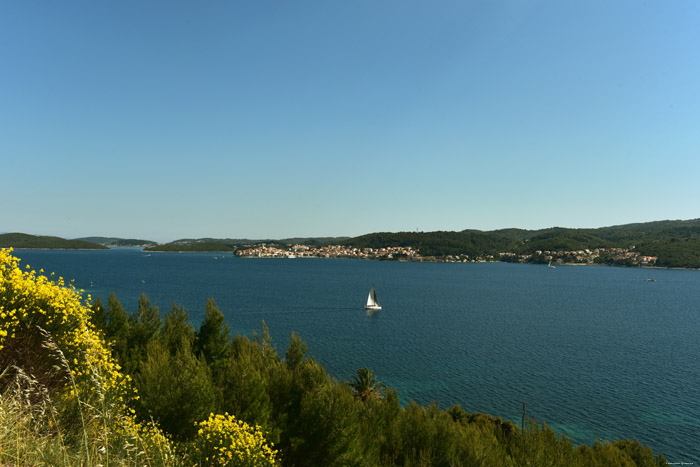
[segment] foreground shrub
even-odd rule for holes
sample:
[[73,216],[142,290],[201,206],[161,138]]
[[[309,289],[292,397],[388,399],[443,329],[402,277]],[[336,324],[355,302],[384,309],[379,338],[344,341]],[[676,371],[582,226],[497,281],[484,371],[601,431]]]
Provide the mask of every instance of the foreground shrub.
[[263,467],[276,465],[275,457],[277,452],[268,445],[258,426],[253,427],[227,413],[223,415],[211,414],[208,419],[197,424],[199,428],[196,440],[194,458],[202,465],[208,465],[246,467]]
[[[0,436],[12,436],[15,458],[4,447],[0,455],[0,462],[19,460],[21,465],[49,464],[54,465],[99,464],[116,458],[139,464],[172,465],[176,463],[171,444],[156,426],[137,422],[128,404],[138,398],[132,387],[129,376],[122,373],[102,338],[91,322],[90,296],[84,304],[80,292],[60,278],[55,283],[27,266],[23,272],[19,266],[19,260],[11,255],[11,250],[2,249],[0,253],[0,390],[2,394],[0,413],[9,418],[3,421],[3,431]],[[57,450],[60,454],[60,460],[45,458]]]

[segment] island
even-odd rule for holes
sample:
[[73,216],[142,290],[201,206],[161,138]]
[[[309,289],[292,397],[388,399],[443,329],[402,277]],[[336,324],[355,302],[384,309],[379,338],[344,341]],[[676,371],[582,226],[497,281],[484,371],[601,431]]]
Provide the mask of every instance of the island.
[[109,249],[106,246],[91,242],[80,240],[69,240],[58,237],[50,236],[38,236],[21,233],[7,233],[5,234],[0,234],[0,248],[33,249],[53,249],[98,250]]

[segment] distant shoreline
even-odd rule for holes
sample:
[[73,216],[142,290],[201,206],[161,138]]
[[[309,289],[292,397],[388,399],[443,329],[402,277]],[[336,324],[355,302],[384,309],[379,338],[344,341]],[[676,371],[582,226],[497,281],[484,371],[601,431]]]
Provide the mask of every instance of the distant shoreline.
[[99,248],[40,248],[22,247],[18,247],[4,246],[0,248],[1,249],[8,249],[12,248],[13,251],[26,250],[41,250],[50,251],[54,250],[65,251],[108,251],[109,248],[105,249]]
[[[161,250],[150,250],[146,251],[143,246],[116,246],[105,249],[97,248],[42,248],[16,247],[2,246],[0,249],[7,249],[11,248],[15,251],[27,250],[30,251],[108,251],[112,249],[131,248],[141,248],[141,252],[154,253],[174,253],[181,254],[194,253],[219,254],[223,256],[230,256],[234,258],[249,259],[307,259],[311,258],[324,259],[336,259],[359,260],[405,263],[460,263],[464,264],[469,263],[504,263],[534,265],[546,265],[543,263],[528,263],[500,261],[452,261],[436,259],[428,259],[424,257],[419,260],[413,260],[386,258],[338,257],[310,256],[297,256],[292,258],[281,256],[276,257],[256,256],[241,256],[235,255],[231,250],[206,250],[202,251],[192,250],[173,250],[169,251]],[[700,271],[700,268],[680,267],[648,266],[630,266],[610,264],[594,263],[574,263],[566,262],[564,263],[557,263],[556,266],[596,266],[613,267],[633,269],[668,270]]]

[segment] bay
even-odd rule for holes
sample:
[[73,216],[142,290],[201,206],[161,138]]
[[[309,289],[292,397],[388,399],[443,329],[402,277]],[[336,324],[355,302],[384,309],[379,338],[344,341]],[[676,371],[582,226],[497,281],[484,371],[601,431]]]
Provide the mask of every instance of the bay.
[[[484,412],[520,423],[522,403],[526,402],[528,415],[564,433],[576,443],[592,444],[597,439],[635,439],[666,455],[669,462],[700,462],[700,364],[700,271],[561,266],[552,269],[545,266],[498,263],[406,263],[327,259],[245,259],[222,253],[147,253],[137,248],[121,248],[102,251],[17,250],[13,253],[34,268],[54,272],[104,302],[112,291],[130,312],[143,291],[165,314],[174,302],[185,307],[197,327],[202,318],[206,299],[213,296],[234,333],[252,335],[264,319],[281,356],[284,352],[292,329],[309,344],[309,352],[337,378],[349,380],[357,368],[370,367],[387,384],[397,389],[402,402],[437,403],[443,408],[458,404],[468,411]],[[370,315],[362,309],[372,282],[384,309]]]

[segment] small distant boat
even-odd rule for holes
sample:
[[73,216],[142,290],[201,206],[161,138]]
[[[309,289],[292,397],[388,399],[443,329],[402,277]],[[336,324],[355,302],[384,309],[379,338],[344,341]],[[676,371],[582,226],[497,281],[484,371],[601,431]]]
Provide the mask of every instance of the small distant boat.
[[552,264],[552,260],[550,260],[548,266],[550,268],[554,269],[557,268],[553,265]]
[[368,311],[377,311],[382,309],[380,304],[376,295],[375,289],[373,283],[368,296],[367,302],[364,309]]
[[653,278],[647,278],[646,277],[645,282],[655,282],[655,279]]

